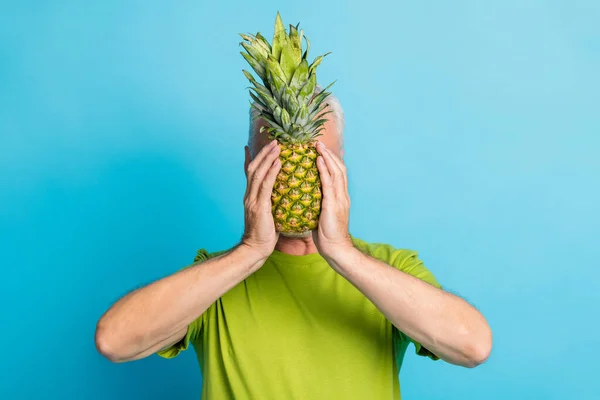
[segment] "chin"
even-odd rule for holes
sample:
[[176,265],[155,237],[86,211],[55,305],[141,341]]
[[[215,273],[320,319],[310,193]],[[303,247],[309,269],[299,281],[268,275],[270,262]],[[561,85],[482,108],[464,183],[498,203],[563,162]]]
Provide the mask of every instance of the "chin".
[[280,236],[282,236],[288,238],[306,238],[311,236],[312,234],[312,230],[308,230],[310,231],[300,232],[302,233],[288,232],[280,232]]

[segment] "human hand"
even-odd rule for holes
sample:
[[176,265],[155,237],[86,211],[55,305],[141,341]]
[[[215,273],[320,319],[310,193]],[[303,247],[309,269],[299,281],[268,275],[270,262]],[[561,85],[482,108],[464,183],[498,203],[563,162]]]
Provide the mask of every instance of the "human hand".
[[273,251],[277,242],[279,235],[276,231],[271,209],[271,195],[277,175],[282,166],[278,157],[280,150],[276,140],[274,140],[263,147],[252,161],[248,146],[245,146],[245,171],[247,179],[247,188],[244,196],[245,226],[241,244],[252,250],[262,259],[266,259]]
[[331,257],[338,252],[354,247],[348,230],[350,202],[346,167],[341,159],[328,149],[322,142],[317,142],[317,151],[320,155],[317,159],[317,165],[320,175],[323,196],[322,201],[321,212],[317,229],[312,232],[313,240],[320,254],[326,258]]

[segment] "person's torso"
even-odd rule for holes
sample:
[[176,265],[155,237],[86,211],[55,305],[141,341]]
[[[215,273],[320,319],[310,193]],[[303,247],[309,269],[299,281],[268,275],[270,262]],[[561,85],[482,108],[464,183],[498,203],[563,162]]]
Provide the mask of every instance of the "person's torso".
[[350,283],[336,272],[317,254],[292,258],[282,253],[275,252],[260,269],[223,296],[204,313],[202,333],[194,344],[204,377],[202,399],[304,399],[399,399],[398,365],[396,364],[392,336],[392,325],[371,302]]

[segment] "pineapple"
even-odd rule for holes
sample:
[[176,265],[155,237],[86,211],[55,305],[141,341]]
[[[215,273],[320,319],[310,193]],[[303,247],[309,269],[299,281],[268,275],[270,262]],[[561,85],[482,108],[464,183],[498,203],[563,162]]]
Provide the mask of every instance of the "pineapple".
[[[291,235],[304,233],[317,228],[321,207],[321,184],[316,163],[317,156],[316,139],[324,128],[325,119],[327,105],[324,101],[330,93],[326,91],[333,83],[315,95],[317,85],[316,68],[329,53],[316,57],[309,66],[307,59],[310,43],[298,26],[290,25],[288,34],[279,13],[277,13],[273,40],[271,44],[260,34],[240,34],[244,41],[240,43],[247,52],[240,52],[261,80],[262,84],[248,71],[243,70],[244,75],[251,82],[250,95],[253,101],[252,106],[258,110],[257,117],[263,119],[269,125],[260,129],[260,133],[266,132],[270,138],[279,141],[281,169],[277,177],[272,194],[272,211],[277,231]],[[302,53],[302,39],[306,40],[306,50]]]

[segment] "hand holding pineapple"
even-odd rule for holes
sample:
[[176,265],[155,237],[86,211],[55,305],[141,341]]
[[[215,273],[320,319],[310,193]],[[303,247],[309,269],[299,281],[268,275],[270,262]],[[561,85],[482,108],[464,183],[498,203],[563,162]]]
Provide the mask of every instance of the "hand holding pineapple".
[[316,147],[319,154],[317,165],[321,179],[323,196],[321,212],[317,229],[312,231],[313,240],[320,254],[326,258],[331,257],[353,247],[348,229],[350,202],[346,167],[341,159],[326,147],[322,142],[318,142]]
[[244,198],[245,220],[245,227],[241,245],[245,246],[255,252],[260,259],[266,259],[273,251],[277,242],[279,235],[276,231],[271,210],[271,193],[276,178],[281,168],[281,163],[279,159],[280,148],[276,145],[278,141],[272,141],[262,149],[252,161],[247,145],[245,149],[245,169],[247,180],[247,186]]

